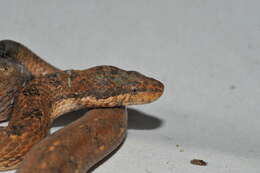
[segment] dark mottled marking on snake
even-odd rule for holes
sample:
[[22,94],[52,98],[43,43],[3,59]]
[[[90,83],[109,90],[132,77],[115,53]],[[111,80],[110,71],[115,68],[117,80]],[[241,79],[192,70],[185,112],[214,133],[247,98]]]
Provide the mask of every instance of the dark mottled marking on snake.
[[28,72],[26,68],[19,64],[14,61],[10,60],[2,59],[0,56],[0,107],[0,121],[3,121],[9,118],[11,115],[13,104],[15,101],[16,95],[17,97],[19,87],[23,86],[24,85],[31,79],[31,75],[30,72]]
[[40,109],[34,108],[33,109],[28,111],[29,112],[23,112],[23,114],[22,119],[30,117],[30,118],[34,118],[34,117],[38,118],[42,118],[43,114],[43,113]]
[[23,94],[26,96],[40,96],[39,90],[38,90],[36,86],[28,86],[30,87],[26,87],[23,91]]

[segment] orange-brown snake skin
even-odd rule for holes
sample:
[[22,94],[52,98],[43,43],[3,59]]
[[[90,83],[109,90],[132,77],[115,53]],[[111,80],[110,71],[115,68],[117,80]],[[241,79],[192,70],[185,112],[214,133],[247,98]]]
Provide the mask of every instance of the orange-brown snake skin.
[[43,140],[34,147],[32,149],[29,153],[27,153],[25,158],[18,173],[29,173],[33,172],[40,173],[80,173],[84,173],[98,161],[103,158],[117,147],[123,140],[126,134],[127,126],[127,111],[123,108],[106,108],[102,109],[96,109],[89,111],[86,115],[62,129],[56,133]]
[[[126,71],[116,67],[110,66],[98,66],[83,70],[72,70],[62,71],[50,65],[21,44],[8,40],[0,41],[0,63],[1,81],[11,81],[0,85],[0,109],[0,120],[4,120],[9,119],[8,126],[0,128],[0,170],[16,169],[20,165],[24,165],[17,171],[21,173],[30,172],[44,172],[48,173],[69,172],[79,173],[84,172],[90,167],[97,162],[114,149],[121,143],[125,135],[126,131],[127,118],[126,114],[122,109],[112,107],[151,103],[156,100],[162,95],[164,87],[162,83],[152,78],[143,75],[134,71]],[[54,135],[49,137],[41,142],[40,141],[47,136],[53,120],[65,113],[84,108],[97,108],[100,107],[106,107],[106,109],[96,109],[91,111],[86,115]],[[66,156],[57,155],[62,148],[68,152]],[[33,150],[26,157],[24,164],[20,164],[26,154],[33,146]],[[42,151],[41,157],[31,157]],[[52,161],[62,166],[54,166],[48,161]],[[32,162],[34,167],[29,166]],[[43,155],[46,160],[42,159]]]

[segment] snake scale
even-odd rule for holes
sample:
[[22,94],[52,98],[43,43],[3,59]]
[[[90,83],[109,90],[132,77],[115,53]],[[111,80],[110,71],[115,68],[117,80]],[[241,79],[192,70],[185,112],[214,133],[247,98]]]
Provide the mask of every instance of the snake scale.
[[[0,94],[0,120],[9,120],[8,126],[0,128],[0,170],[5,170],[14,169],[18,167],[28,151],[36,144],[48,135],[49,130],[54,119],[65,113],[84,108],[114,107],[149,103],[156,100],[162,95],[164,88],[162,83],[152,78],[143,75],[134,71],[126,71],[117,67],[104,65],[94,67],[84,70],[72,70],[62,71],[46,62],[20,43],[9,40],[0,41],[0,70],[5,75],[1,75],[2,81],[6,81],[11,78],[10,82],[0,84],[1,89]],[[112,122],[116,123],[112,117],[102,115],[102,111],[109,115],[113,114],[110,110],[103,109],[88,113],[89,117],[93,117],[98,120],[99,114],[106,118],[100,122]],[[106,153],[116,146],[117,143],[111,143],[110,149],[108,149]],[[83,120],[90,124],[95,121],[90,119]],[[115,108],[114,113],[124,115],[124,113],[120,113]],[[95,161],[95,152],[90,156]],[[110,124],[109,126],[99,127],[99,129],[111,127],[112,128]],[[93,128],[99,126],[94,123]],[[126,119],[121,116],[121,120]],[[97,161],[101,159],[99,156]],[[123,137],[120,137],[121,141]]]

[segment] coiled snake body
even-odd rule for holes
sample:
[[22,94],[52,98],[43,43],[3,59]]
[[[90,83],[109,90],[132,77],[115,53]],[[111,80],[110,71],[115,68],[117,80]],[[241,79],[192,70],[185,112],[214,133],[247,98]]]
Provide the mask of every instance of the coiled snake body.
[[[50,65],[38,57],[24,46],[16,42],[6,40],[0,42],[1,64],[0,69],[11,76],[17,75],[18,79],[8,83],[13,85],[21,85],[24,87],[11,88],[7,87],[0,92],[0,104],[1,108],[0,117],[1,120],[10,119],[8,126],[0,128],[0,170],[13,169],[17,167],[31,147],[47,136],[53,120],[64,113],[83,108],[110,107],[149,103],[155,100],[161,96],[163,91],[163,84],[156,80],[145,76],[137,72],[131,71],[127,71],[111,66],[99,66],[84,70],[72,70],[62,71]],[[17,95],[16,99],[12,98]],[[16,64],[17,68],[13,68]],[[3,79],[6,76],[2,75]]]

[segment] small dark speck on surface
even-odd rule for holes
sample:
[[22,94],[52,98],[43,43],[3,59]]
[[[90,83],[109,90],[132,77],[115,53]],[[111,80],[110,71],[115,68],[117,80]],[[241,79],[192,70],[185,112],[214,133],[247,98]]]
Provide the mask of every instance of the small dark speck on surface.
[[230,88],[230,90],[232,90],[236,89],[236,86],[235,85],[231,85]]
[[191,164],[201,166],[207,166],[207,162],[206,162],[203,160],[198,159],[194,159],[190,161]]

